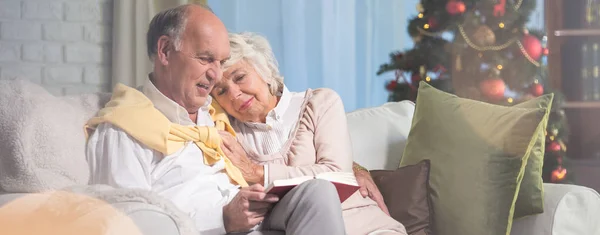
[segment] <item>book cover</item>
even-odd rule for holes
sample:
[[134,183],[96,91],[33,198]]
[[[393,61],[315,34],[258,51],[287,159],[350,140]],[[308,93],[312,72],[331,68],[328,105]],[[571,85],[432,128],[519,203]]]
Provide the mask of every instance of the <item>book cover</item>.
[[591,71],[592,77],[592,84],[593,96],[593,100],[600,100],[600,60],[599,49],[599,45],[597,42],[592,44],[592,73]]
[[336,189],[341,203],[342,203],[346,200],[359,189],[358,183],[356,181],[354,174],[351,172],[325,172],[327,173],[322,173],[315,176],[306,176],[288,179],[280,180],[276,180],[268,186],[265,190],[267,193],[276,195],[280,198],[284,197],[288,192],[298,185],[309,180],[316,179],[321,179],[329,181],[334,185]]
[[588,101],[593,100],[593,83],[591,74],[593,69],[592,62],[592,55],[591,45],[586,42],[584,42],[581,46],[582,59],[581,68],[581,101]]

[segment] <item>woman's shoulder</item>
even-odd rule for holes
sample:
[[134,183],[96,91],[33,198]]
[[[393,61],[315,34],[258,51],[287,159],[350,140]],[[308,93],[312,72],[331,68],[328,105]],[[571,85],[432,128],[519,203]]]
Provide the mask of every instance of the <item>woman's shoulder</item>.
[[318,88],[313,90],[309,90],[307,97],[308,101],[314,103],[326,103],[331,104],[341,100],[341,98],[337,92],[332,89],[328,88]]
[[343,106],[341,98],[337,92],[332,89],[328,88],[318,88],[313,90],[308,90],[306,97],[307,105],[311,108],[315,110],[326,110],[334,106]]

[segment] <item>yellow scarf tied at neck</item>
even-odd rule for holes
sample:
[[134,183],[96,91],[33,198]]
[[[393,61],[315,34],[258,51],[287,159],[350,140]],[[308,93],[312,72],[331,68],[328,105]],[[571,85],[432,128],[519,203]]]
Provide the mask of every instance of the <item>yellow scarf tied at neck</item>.
[[[186,142],[191,141],[195,143],[202,151],[204,156],[204,163],[211,166],[223,158],[225,165],[225,171],[233,183],[244,187],[248,186],[239,169],[233,165],[231,161],[225,156],[221,148],[221,139],[217,127],[234,134],[226,115],[222,110],[219,112],[212,107],[210,112],[213,117],[213,120],[218,119],[215,123],[218,127],[198,126],[186,126],[173,123],[164,116],[143,93],[133,88],[121,84],[117,84],[113,92],[111,99],[104,108],[100,110],[96,117],[89,120],[86,126],[86,137],[88,129],[93,129],[98,125],[102,123],[107,122],[118,127],[143,144],[155,150],[160,152],[166,156],[174,153],[183,147]],[[215,114],[220,115],[215,117]]]

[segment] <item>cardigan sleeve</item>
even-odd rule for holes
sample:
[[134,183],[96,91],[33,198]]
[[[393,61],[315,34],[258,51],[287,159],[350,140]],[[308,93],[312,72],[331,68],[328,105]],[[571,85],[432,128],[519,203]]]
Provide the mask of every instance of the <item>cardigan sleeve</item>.
[[[300,145],[309,144],[314,144],[316,160],[314,164],[297,166],[289,166],[281,164],[270,163],[268,167],[269,171],[269,184],[275,180],[291,178],[310,175],[314,176],[320,173],[327,172],[335,172],[340,171],[351,172],[353,159],[352,154],[351,142],[349,132],[347,125],[346,115],[342,101],[338,94],[334,91],[330,89],[319,89],[319,94],[315,94],[310,103],[314,112],[311,114],[312,124],[314,135],[313,141],[305,141]],[[310,156],[294,156],[297,157],[312,157]],[[306,120],[299,120],[302,122]]]

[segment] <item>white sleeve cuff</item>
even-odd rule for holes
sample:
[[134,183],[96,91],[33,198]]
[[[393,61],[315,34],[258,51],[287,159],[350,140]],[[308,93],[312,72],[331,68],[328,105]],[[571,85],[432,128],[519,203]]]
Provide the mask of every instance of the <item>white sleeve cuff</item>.
[[268,186],[269,178],[268,179],[269,173],[268,164],[263,165],[264,169],[263,167],[264,175],[264,179],[263,186],[266,187]]

